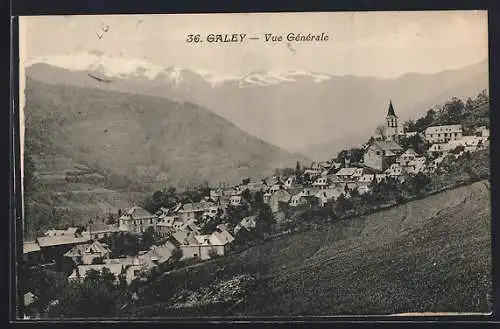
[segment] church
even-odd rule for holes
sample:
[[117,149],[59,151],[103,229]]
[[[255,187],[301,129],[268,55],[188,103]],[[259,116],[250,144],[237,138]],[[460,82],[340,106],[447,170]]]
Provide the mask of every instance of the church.
[[397,116],[393,107],[392,100],[390,102],[386,119],[386,123],[382,137],[382,140],[376,140],[370,143],[366,149],[363,158],[364,165],[376,170],[383,171],[396,161],[396,160],[403,151],[401,147],[398,143],[400,135],[404,135],[404,131],[403,127],[399,125]]

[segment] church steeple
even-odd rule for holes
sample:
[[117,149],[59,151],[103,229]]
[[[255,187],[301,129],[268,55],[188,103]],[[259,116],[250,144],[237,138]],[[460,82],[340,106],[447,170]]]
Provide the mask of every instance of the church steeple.
[[395,113],[394,108],[392,102],[392,100],[390,100],[389,109],[388,107],[388,112],[387,116],[393,116],[397,117]]
[[398,118],[395,112],[392,102],[392,100],[390,100],[388,111],[386,118],[386,138],[391,139],[395,141],[398,141],[399,137]]

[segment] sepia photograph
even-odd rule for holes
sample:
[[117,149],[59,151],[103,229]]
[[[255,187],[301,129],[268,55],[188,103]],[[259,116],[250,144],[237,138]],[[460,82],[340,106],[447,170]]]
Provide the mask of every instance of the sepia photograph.
[[20,320],[120,320],[135,319],[377,316],[491,314],[492,304],[491,208],[490,191],[490,116],[487,11],[412,11],[29,16],[19,17],[19,113],[22,189],[22,257],[17,264],[18,309]]

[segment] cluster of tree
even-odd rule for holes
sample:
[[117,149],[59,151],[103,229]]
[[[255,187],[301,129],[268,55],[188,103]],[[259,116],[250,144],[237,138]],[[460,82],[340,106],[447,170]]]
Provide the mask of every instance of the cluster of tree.
[[484,125],[489,126],[489,97],[486,90],[484,90],[473,99],[469,97],[465,102],[457,97],[452,98],[442,106],[436,106],[435,108],[429,109],[423,117],[415,121],[411,120],[404,123],[405,128],[409,131],[423,132],[427,127],[437,125],[462,124],[464,128],[464,133],[468,134],[472,132],[474,128]]
[[351,148],[349,149],[343,150],[338,153],[337,158],[336,157],[338,163],[344,164],[346,160],[350,161],[351,164],[358,163],[362,162],[363,160],[364,150],[361,148]]
[[425,153],[428,149],[428,144],[420,135],[416,134],[416,135],[405,137],[407,136],[401,136],[399,140],[399,143],[403,149],[407,149],[411,148],[412,149],[417,153],[421,155]]
[[62,273],[40,268],[23,272],[23,292],[32,292],[36,297],[35,302],[23,312],[32,315],[41,315],[42,317],[61,318],[72,318],[76,317],[87,318],[108,316],[115,316],[119,307],[130,301],[130,295],[127,289],[127,284],[123,273],[117,278],[105,267],[101,272],[94,270],[88,271],[82,282],[68,282],[67,277]]
[[152,227],[148,227],[145,231],[141,236],[123,232],[117,235],[112,235],[105,237],[100,241],[107,244],[112,251],[111,258],[118,258],[124,256],[132,256],[137,255],[139,251],[148,250],[151,246],[161,244],[165,242],[164,237],[160,236],[156,233]]
[[152,213],[157,212],[161,207],[170,208],[174,206],[179,203],[195,202],[199,202],[210,195],[210,189],[207,182],[203,183],[198,186],[189,188],[183,191],[177,191],[177,189],[173,187],[167,188],[154,192],[152,196],[143,201],[142,207]]

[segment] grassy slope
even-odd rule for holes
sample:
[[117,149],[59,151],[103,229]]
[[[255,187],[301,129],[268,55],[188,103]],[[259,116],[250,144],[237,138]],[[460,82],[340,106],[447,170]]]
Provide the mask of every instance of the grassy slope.
[[[261,246],[189,269],[189,279],[183,270],[165,276],[163,284],[184,286],[184,281],[197,282],[204,280],[209,284],[216,274],[221,279],[244,273],[259,275],[257,285],[240,304],[227,313],[222,310],[216,315],[320,315],[343,314],[386,314],[408,312],[430,312],[449,311],[489,312],[490,308],[491,274],[490,243],[490,207],[489,182],[483,181],[367,216],[336,222],[320,230],[306,232],[272,241]],[[146,307],[132,310],[133,314],[145,316],[169,315],[161,309]],[[189,315],[190,310],[184,310],[183,315]]]

